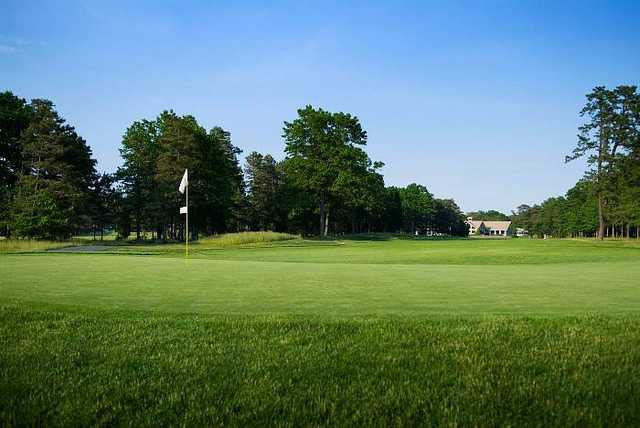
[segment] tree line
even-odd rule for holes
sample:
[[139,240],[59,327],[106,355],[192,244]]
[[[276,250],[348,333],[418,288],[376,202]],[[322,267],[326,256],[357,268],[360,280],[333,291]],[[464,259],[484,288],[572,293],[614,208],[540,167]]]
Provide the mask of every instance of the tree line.
[[621,85],[613,89],[599,86],[586,96],[587,101],[580,114],[585,120],[578,133],[578,142],[573,152],[566,157],[566,163],[586,156],[589,167],[582,179],[563,196],[551,198],[535,206],[521,205],[513,215],[514,224],[529,230],[530,234],[541,236],[568,237],[629,237],[634,235],[640,239],[640,97],[636,86]]
[[100,236],[106,228],[115,229],[119,237],[126,238],[133,234],[139,240],[146,234],[160,240],[183,240],[186,233],[179,209],[184,203],[176,188],[184,170],[190,170],[190,237],[241,230],[271,230],[310,235],[346,234],[367,232],[420,233],[465,236],[467,231],[462,212],[453,200],[435,198],[425,186],[413,183],[405,187],[386,186],[380,170],[384,164],[370,159],[366,151],[367,134],[356,117],[346,113],[334,113],[309,106],[299,109],[294,120],[284,123],[285,158],[277,162],[271,154],[249,153],[242,168],[239,158],[242,151],[232,144],[230,133],[219,126],[207,130],[191,115],[181,116],[172,111],[164,111],[154,119],[135,121],[124,132],[120,149],[123,164],[114,174],[98,173],[90,147],[58,113],[50,101],[35,99],[29,102],[5,91],[0,98],[0,234],[7,237],[65,239],[87,229]]

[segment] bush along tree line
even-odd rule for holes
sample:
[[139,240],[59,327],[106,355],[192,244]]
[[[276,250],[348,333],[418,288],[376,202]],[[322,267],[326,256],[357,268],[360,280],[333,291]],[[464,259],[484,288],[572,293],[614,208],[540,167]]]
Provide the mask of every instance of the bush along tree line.
[[528,229],[530,234],[540,236],[569,237],[640,237],[640,97],[636,86],[619,86],[612,90],[599,86],[586,96],[587,102],[581,112],[586,121],[579,129],[578,142],[572,153],[566,157],[567,163],[585,156],[589,167],[584,176],[565,196],[550,198],[540,204],[532,206],[522,205],[513,214],[513,220],[516,226]]
[[105,228],[114,228],[120,238],[151,236],[161,240],[185,239],[184,223],[178,208],[185,203],[176,188],[185,169],[190,170],[190,237],[240,230],[270,230],[310,235],[320,235],[380,232],[397,233],[433,233],[463,237],[468,233],[463,214],[452,199],[435,199],[425,186],[412,184],[402,188],[385,186],[380,162],[373,162],[365,151],[367,136],[357,117],[343,113],[334,113],[308,106],[300,110],[293,121],[284,123],[285,159],[277,161],[269,154],[251,153],[245,158],[244,172],[239,160],[241,150],[232,144],[230,133],[219,127],[206,130],[190,115],[180,116],[172,111],[162,112],[156,119],[135,121],[125,130],[120,149],[123,164],[114,174],[98,173],[90,147],[59,114],[50,101],[34,99],[30,103],[9,92],[0,93],[0,236],[61,240],[87,229],[100,238]]

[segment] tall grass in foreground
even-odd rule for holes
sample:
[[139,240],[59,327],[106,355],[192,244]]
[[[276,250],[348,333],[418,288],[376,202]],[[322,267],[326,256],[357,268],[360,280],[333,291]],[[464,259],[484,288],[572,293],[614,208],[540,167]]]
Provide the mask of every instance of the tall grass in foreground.
[[219,246],[223,247],[239,245],[255,244],[299,239],[301,236],[284,233],[265,231],[259,232],[248,232],[232,233],[205,237],[197,241],[201,244],[212,246]]
[[77,245],[76,243],[66,242],[61,242],[38,240],[25,240],[3,239],[0,242],[0,253],[24,253],[45,251],[51,249],[65,247],[72,245]]
[[436,319],[416,321],[397,319],[327,320],[303,318],[235,316],[157,315],[120,312],[71,313],[0,304],[0,426],[137,426],[473,426],[640,426],[640,318],[587,316],[546,319],[500,317]]

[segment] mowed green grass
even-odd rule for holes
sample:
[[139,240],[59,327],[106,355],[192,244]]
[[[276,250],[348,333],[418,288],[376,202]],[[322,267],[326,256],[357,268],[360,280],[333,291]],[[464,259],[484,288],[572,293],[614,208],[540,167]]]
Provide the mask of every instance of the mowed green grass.
[[176,245],[115,247],[112,254],[0,254],[0,425],[244,425],[473,425],[638,426],[640,422],[640,246],[636,241],[534,240],[471,240],[429,241],[392,239],[336,242],[292,241],[220,249],[198,244],[187,262]]
[[234,261],[194,259],[186,262],[182,259],[141,256],[48,254],[27,256],[6,256],[2,258],[0,298],[33,303],[52,303],[90,308],[190,313],[311,315],[344,317],[376,315],[418,316],[476,314],[565,315],[587,313],[640,313],[640,263],[624,262],[533,265],[395,265]]

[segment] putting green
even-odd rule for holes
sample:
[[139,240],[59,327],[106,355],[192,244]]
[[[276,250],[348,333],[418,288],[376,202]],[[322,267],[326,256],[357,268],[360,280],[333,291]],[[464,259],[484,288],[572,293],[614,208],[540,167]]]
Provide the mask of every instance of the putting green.
[[[91,308],[124,309],[176,312],[239,314],[279,314],[333,316],[393,315],[424,316],[439,314],[484,314],[559,315],[593,313],[621,314],[640,311],[640,263],[626,261],[629,251],[620,253],[620,261],[559,263],[471,264],[376,264],[331,262],[332,252],[357,251],[357,244],[348,247],[322,248],[325,260],[321,262],[250,261],[257,254],[263,254],[263,258],[285,259],[293,253],[291,247],[257,248],[246,250],[217,250],[213,255],[226,255],[233,260],[198,258],[185,262],[182,258],[104,254],[53,254],[5,255],[0,258],[0,300],[43,304],[70,305]],[[427,250],[437,254],[438,244],[447,252],[451,244],[436,242],[418,242]],[[297,251],[298,258],[318,250],[314,248]],[[399,244],[415,251],[414,241]],[[247,259],[234,261],[243,253]],[[470,242],[457,242],[461,244],[478,245]],[[383,249],[386,243],[375,243]],[[608,248],[598,248],[606,254]]]

